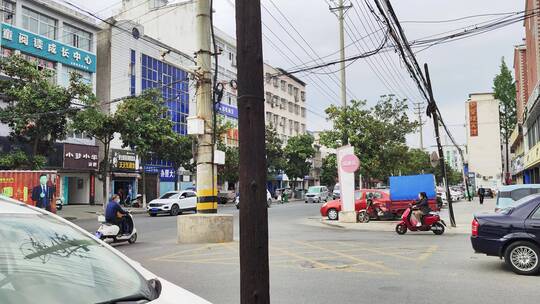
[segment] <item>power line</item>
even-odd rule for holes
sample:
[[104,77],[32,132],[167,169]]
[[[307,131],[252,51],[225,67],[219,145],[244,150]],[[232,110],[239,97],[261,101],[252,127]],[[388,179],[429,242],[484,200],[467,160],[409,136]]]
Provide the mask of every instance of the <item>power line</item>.
[[421,24],[442,23],[447,23],[452,22],[481,17],[508,15],[509,15],[521,13],[524,11],[515,11],[513,12],[489,13],[481,14],[470,15],[456,18],[452,19],[440,20],[415,20],[399,21],[403,24],[404,23],[417,23]]

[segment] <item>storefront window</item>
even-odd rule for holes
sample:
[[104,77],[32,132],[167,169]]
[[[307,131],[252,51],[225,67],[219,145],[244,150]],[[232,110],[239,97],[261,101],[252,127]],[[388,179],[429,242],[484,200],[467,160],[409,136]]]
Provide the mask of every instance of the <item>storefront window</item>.
[[92,85],[92,74],[88,72],[79,70],[77,69],[66,66],[63,66],[62,71],[61,85],[68,86],[69,84],[70,77],[71,73],[75,73],[81,75],[82,77],[82,82],[86,84]]
[[7,1],[2,1],[2,7],[1,5],[2,11],[2,22],[13,25],[15,18],[15,5],[13,2]]
[[77,28],[70,25],[64,23],[63,28],[63,41],[67,44],[84,50],[91,51],[91,44],[92,34],[83,30]]
[[23,18],[23,28],[28,30],[34,33],[47,37],[51,39],[56,39],[57,21],[54,19],[31,10],[23,6],[22,12]]

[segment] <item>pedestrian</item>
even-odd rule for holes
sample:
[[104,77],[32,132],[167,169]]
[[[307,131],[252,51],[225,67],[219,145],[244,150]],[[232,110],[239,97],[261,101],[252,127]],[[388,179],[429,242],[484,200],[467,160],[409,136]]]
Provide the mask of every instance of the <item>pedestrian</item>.
[[478,190],[478,194],[480,202],[480,204],[483,204],[485,195],[485,190],[481,185],[480,188]]
[[51,212],[51,203],[54,193],[53,188],[47,185],[47,175],[41,173],[39,180],[40,184],[34,187],[32,191],[32,199],[35,203],[36,207],[44,209]]

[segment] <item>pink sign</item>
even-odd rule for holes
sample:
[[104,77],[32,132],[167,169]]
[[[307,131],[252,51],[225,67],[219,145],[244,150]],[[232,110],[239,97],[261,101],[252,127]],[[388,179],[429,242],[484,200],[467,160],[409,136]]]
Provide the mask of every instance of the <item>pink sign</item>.
[[353,154],[348,154],[343,157],[340,164],[343,171],[349,173],[354,173],[359,168],[360,162],[357,156]]

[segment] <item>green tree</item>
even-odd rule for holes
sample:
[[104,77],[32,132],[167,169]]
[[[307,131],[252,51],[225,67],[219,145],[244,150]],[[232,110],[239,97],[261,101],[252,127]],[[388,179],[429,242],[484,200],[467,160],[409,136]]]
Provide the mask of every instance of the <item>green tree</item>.
[[333,124],[333,130],[322,132],[320,140],[323,145],[334,148],[342,146],[342,138],[347,137],[350,145],[354,147],[361,164],[360,172],[368,183],[372,179],[387,180],[388,176],[399,174],[399,170],[403,165],[407,149],[405,136],[417,128],[417,122],[411,121],[407,115],[408,106],[406,100],[400,100],[391,95],[382,97],[374,107],[368,108],[365,101],[352,100],[346,107],[331,106],[325,111]]
[[[311,166],[311,160],[315,154],[315,150],[313,147],[314,139],[311,135],[305,134],[290,137],[284,149],[284,156],[287,161],[284,170],[290,180],[294,181],[298,178],[303,178],[309,173]],[[295,183],[293,183],[293,188],[295,187]]]
[[322,161],[321,176],[321,183],[325,185],[331,186],[335,184],[338,176],[337,171],[337,159],[336,154],[329,154],[329,155],[325,157]]
[[516,115],[516,92],[515,83],[511,72],[508,68],[503,57],[501,60],[500,70],[499,74],[495,76],[493,83],[494,97],[500,101],[499,107],[500,127],[500,132],[501,136],[504,140],[506,153],[506,173],[508,173],[509,167],[509,138],[517,122]]
[[35,158],[41,154],[46,154],[54,142],[65,138],[68,130],[68,119],[74,115],[77,110],[72,104],[88,98],[89,87],[81,82],[81,76],[77,74],[71,74],[68,87],[63,87],[55,84],[54,73],[45,69],[39,70],[35,64],[19,56],[12,56],[0,60],[0,72],[7,76],[0,80],[0,90],[3,101],[7,102],[7,106],[0,109],[0,121],[10,127],[10,137],[16,142],[30,145],[31,149],[30,158]]
[[25,152],[19,149],[15,149],[7,153],[0,154],[0,169],[7,170],[17,169],[24,170],[38,170],[44,167],[46,162],[46,158],[40,155],[32,158],[28,156]]
[[269,179],[283,171],[285,167],[286,161],[284,157],[283,145],[283,141],[279,137],[276,130],[270,126],[266,126],[265,131],[265,148],[266,152],[267,172],[267,179]]
[[162,152],[163,145],[169,141],[176,135],[172,129],[173,125],[167,115],[167,110],[162,101],[159,90],[146,90],[141,95],[128,97],[119,105],[116,114],[122,128],[119,131],[124,147],[129,147],[134,150],[138,156],[143,169],[143,187],[142,191],[143,199],[143,206],[146,207],[146,182],[145,165],[153,156],[158,157]]
[[218,171],[218,175],[223,183],[226,181],[231,185],[235,185],[239,180],[239,149],[236,147],[225,147],[225,165],[219,166]]

